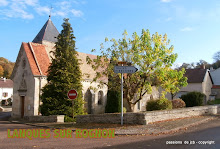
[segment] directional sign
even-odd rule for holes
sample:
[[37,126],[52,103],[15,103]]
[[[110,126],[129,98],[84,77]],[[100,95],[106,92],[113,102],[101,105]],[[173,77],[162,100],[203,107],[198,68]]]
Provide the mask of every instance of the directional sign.
[[132,66],[114,66],[114,72],[117,73],[135,73],[138,69],[136,67]]
[[77,91],[73,89],[71,91],[70,89],[67,95],[69,99],[74,100],[77,96]]

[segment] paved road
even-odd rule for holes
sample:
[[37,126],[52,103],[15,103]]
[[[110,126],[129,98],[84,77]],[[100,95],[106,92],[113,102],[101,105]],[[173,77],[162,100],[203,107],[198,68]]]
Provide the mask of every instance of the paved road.
[[[101,138],[97,139],[93,138],[75,138],[74,134],[72,138],[53,138],[54,134],[52,130],[50,133],[52,137],[46,138],[33,138],[31,141],[27,138],[8,138],[7,129],[40,129],[35,127],[22,124],[17,124],[11,123],[7,121],[0,121],[0,148],[4,149],[19,148],[75,148],[79,149],[88,148],[104,148],[137,149],[142,148],[157,149],[164,148],[162,149],[170,148],[181,149],[185,148],[200,149],[204,149],[208,148],[219,149],[220,147],[220,119],[216,119],[199,125],[194,127],[192,127],[185,131],[179,132],[175,134],[164,135],[156,136],[117,136],[114,138],[104,138],[106,139]],[[182,141],[182,145],[167,145],[166,142],[168,141]],[[194,141],[198,144],[190,145],[183,145],[184,141]],[[209,145],[201,145],[197,143],[208,143],[207,141],[214,141],[215,144]],[[205,141],[207,142],[198,142],[200,141]],[[170,142],[168,143],[174,143]]]

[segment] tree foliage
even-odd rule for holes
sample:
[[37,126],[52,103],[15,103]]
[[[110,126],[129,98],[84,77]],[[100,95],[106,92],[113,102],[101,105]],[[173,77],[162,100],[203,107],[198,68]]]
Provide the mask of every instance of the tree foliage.
[[10,78],[12,72],[15,64],[14,62],[10,62],[8,59],[1,57],[0,58],[0,68],[1,66],[0,71],[0,77]]
[[[114,39],[108,40],[108,38],[105,39],[105,44],[101,44],[101,55],[97,56],[97,59],[92,60],[87,56],[87,63],[92,65],[92,67],[96,72],[100,67],[105,69],[105,71],[99,72],[98,71],[94,81],[103,76],[116,76],[121,79],[121,74],[115,74],[113,71],[114,64],[109,62],[109,57],[113,61],[117,62],[120,61],[125,61],[129,62],[128,64],[135,66],[139,69],[137,73],[131,74],[124,74],[124,96],[129,106],[127,110],[132,111],[135,104],[142,99],[145,94],[152,92],[152,86],[157,86],[163,84],[163,79],[158,78],[162,73],[166,73],[166,70],[170,69],[170,68],[177,58],[177,54],[172,53],[174,49],[173,45],[169,46],[170,42],[168,39],[166,34],[163,36],[157,33],[157,32],[151,36],[149,30],[145,30],[143,29],[140,37],[135,31],[130,39],[126,36],[128,35],[126,31],[123,34],[123,38],[117,41]],[[120,85],[120,81],[116,81],[113,85],[108,84],[108,88],[116,87],[119,91]],[[112,43],[110,47],[108,46],[109,42]],[[106,43],[108,47],[105,49]]]
[[[184,87],[188,85],[187,81],[187,77],[184,77],[185,71],[185,70],[183,67],[182,70],[175,70],[168,68],[166,69],[158,69],[159,73],[158,72],[158,77],[161,83],[161,87],[167,92],[171,93],[172,100],[176,95],[176,93],[178,93],[181,87]],[[167,71],[165,72],[162,71]]]
[[4,70],[2,66],[0,64],[0,77],[2,77],[4,73]]
[[219,51],[215,53],[213,57],[213,58],[215,61],[219,61],[220,59],[220,51]]
[[[77,58],[77,53],[75,49],[75,39],[72,28],[70,24],[67,19],[64,19],[64,23],[62,25],[63,29],[57,38],[58,40],[55,46],[55,51],[53,51],[54,57],[51,64],[48,69],[48,75],[47,80],[48,82],[43,89],[41,98],[43,103],[40,108],[43,115],[59,115],[63,114],[69,117],[84,114],[84,102],[82,96],[82,87],[81,80],[82,76],[79,64],[79,60]],[[67,92],[71,89],[76,89],[78,93],[77,99],[74,100],[74,106],[70,101],[67,96]]]
[[[108,88],[107,97],[107,103],[105,108],[105,112],[108,113],[112,113],[121,112],[121,92],[118,86],[117,86],[118,84],[114,82],[119,82],[120,80],[120,79],[117,74],[113,74],[113,76],[109,75],[108,78],[108,86],[111,86],[111,89],[110,87]],[[109,62],[113,64],[111,65],[116,65],[116,62],[115,61],[111,61]]]
[[219,51],[215,53],[213,57],[214,61],[215,61],[212,65],[213,68],[215,69],[220,68],[220,51]]

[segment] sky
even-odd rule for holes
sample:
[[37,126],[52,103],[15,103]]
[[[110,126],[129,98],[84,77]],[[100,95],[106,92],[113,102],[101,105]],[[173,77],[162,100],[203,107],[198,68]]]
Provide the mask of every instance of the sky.
[[[202,59],[210,63],[213,63],[213,55],[220,50],[220,0],[135,0],[52,0],[0,0],[0,57],[4,57],[15,63],[22,42],[31,42],[43,26],[48,19],[51,12],[51,19],[60,33],[62,29],[63,18],[68,18],[74,31],[74,35],[76,36],[76,47],[79,52],[90,53],[93,48],[99,50],[100,44],[104,42],[105,37],[119,39],[123,37],[122,33],[127,30],[130,38],[135,31],[140,35],[142,29],[148,29],[152,35],[156,32],[163,35],[166,33],[171,42],[174,47],[174,53],[178,53],[178,57],[175,63],[176,64],[197,62]],[[99,54],[98,52],[91,54]]]

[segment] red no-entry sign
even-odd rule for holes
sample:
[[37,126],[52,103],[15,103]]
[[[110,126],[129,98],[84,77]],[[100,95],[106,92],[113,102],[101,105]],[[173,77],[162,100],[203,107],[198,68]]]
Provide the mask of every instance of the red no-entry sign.
[[67,95],[69,99],[74,100],[77,96],[77,91],[73,89],[71,91],[70,89]]

